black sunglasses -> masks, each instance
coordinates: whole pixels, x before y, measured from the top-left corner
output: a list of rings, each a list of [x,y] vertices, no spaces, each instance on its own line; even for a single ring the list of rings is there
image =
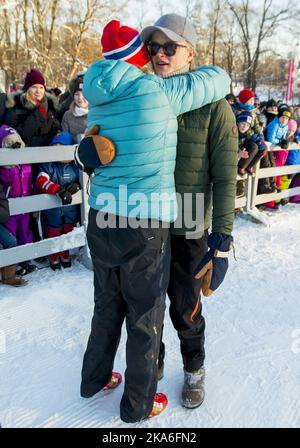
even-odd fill
[[[160,48],[162,48],[165,55],[170,57],[175,55],[177,48],[177,47],[188,48],[187,46],[178,44],[170,41],[163,44],[160,44],[156,42],[149,42],[147,46],[149,52],[151,56],[156,56]]]

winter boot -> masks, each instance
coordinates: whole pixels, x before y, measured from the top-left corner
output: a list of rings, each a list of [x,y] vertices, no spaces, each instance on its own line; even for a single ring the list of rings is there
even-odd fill
[[[116,388],[121,384],[122,380],[122,376],[120,373],[116,372],[112,372],[111,378],[109,382],[103,387],[102,391],[110,391]]]
[[[167,397],[165,394],[161,393],[156,393],[154,397],[153,406],[151,413],[150,413],[148,418],[151,418],[160,415],[167,406],[168,402]]]
[[[61,265],[59,260],[57,261],[50,261],[50,268],[54,271],[59,270],[61,269]]]
[[[69,260],[65,260],[61,259],[61,264],[63,268],[71,268],[72,264],[71,263],[71,259]]]
[[[205,394],[204,384],[205,378],[205,371],[204,366],[197,371],[190,373],[184,370],[184,383],[182,391],[182,405],[187,408],[191,409],[196,408],[202,404],[204,400]]]
[[[11,265],[13,266],[9,266],[2,268],[1,267],[2,283],[4,284],[17,287],[21,286],[25,286],[28,282],[28,281],[19,276],[16,275],[16,265]]]
[[[25,270],[25,272],[19,275],[26,275],[31,273],[37,270],[38,269],[37,266],[28,261],[26,262],[22,262],[19,264],[21,268],[21,269]]]
[[[64,252],[60,253],[60,261],[63,268],[71,268],[72,265],[71,260],[69,253],[69,251],[62,251]]]
[[[22,266],[18,265],[16,269],[16,275],[18,276],[22,276],[26,275],[26,269]]]
[[[58,270],[62,269],[61,268],[59,253],[53,253],[55,254],[50,254],[48,258],[49,258],[50,263],[50,267],[53,271]],[[50,229],[48,232],[48,235],[52,230],[54,229]]]

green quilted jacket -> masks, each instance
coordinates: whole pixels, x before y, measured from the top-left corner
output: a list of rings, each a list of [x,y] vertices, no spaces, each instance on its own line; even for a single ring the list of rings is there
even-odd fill
[[[187,200],[182,201],[183,207],[179,206],[180,214],[172,229],[172,233],[182,235],[195,231],[200,232],[209,228],[212,220],[212,231],[230,235],[232,232],[234,216],[236,189],[238,142],[238,136],[235,117],[230,106],[224,98],[194,111],[186,113],[179,117],[178,139],[175,176],[176,191],[182,200],[184,193],[192,193]],[[203,193],[204,202],[203,219],[191,228],[190,224],[186,225],[185,217],[187,213],[196,219],[196,206],[202,203],[195,193]],[[198,238],[202,234],[195,234],[189,238]]]

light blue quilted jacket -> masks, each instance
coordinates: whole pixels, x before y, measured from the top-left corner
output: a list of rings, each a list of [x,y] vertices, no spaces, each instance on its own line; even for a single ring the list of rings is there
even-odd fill
[[[109,165],[96,169],[91,184],[89,203],[92,208],[121,216],[157,219],[162,221],[173,222],[177,216],[177,205],[175,191],[174,174],[176,158],[177,132],[177,116],[223,98],[228,92],[230,79],[226,72],[217,67],[204,66],[186,74],[164,79],[154,75],[145,74],[134,66],[122,61],[100,60],[90,66],[84,77],[83,93],[89,103],[88,126],[101,125],[100,133],[113,141],[116,147],[116,157]]]

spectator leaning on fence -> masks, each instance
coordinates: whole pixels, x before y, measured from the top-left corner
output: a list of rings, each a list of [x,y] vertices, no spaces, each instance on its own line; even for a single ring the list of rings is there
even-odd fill
[[[75,83],[72,85],[72,89],[71,93],[73,97],[73,100],[68,111],[64,115],[62,121],[62,129],[70,133],[76,143],[79,143],[83,136],[87,128],[88,107],[88,103],[84,97],[82,92],[83,82],[81,78],[77,78]]]
[[[8,198],[15,198],[29,196],[33,193],[32,176],[32,169],[30,164],[23,164],[21,165],[16,165],[0,166],[0,181]],[[33,239],[32,233],[29,228],[30,217],[29,213],[18,214],[10,217],[4,225],[11,235],[16,239],[17,245],[21,245],[31,243]],[[4,148],[8,148],[12,151],[15,149],[24,148],[25,145],[20,136],[14,129],[6,125],[2,125],[0,128],[0,147]],[[35,269],[30,262],[24,262],[20,264],[25,274]]]
[[[268,125],[265,130],[266,140],[275,146],[279,146],[283,149],[280,151],[274,151],[274,165],[277,167],[284,166],[288,156],[288,150],[287,150],[289,143],[288,138],[288,122],[292,115],[290,109],[287,104],[282,104],[278,109],[278,114]],[[264,205],[271,208],[278,207],[278,202],[272,201]],[[281,176],[276,176],[275,179],[276,188],[279,190],[280,188]]]
[[[300,133],[298,130],[296,121],[292,119],[290,119],[288,125],[289,130],[288,137],[289,140],[299,145],[300,145]],[[300,150],[290,150],[288,154],[288,159],[287,157],[286,165],[296,165],[300,164]]]
[[[300,185],[300,172],[293,177],[293,178],[290,185],[290,188],[294,188],[298,187],[299,189]],[[300,194],[298,193],[297,195],[293,196],[290,198],[290,202],[295,203],[300,203]]]
[[[247,111],[251,113],[252,120],[249,132],[252,131],[256,134],[258,133],[262,133],[257,116],[259,112],[255,107],[254,103],[255,101],[255,94],[252,90],[248,89],[243,89],[238,96],[238,102],[233,106],[233,110],[236,116],[243,111]]]
[[[15,236],[11,234],[7,228],[3,225],[9,220],[9,207],[8,200],[4,191],[1,182],[0,185],[0,259],[1,257],[1,250],[16,247],[17,243]],[[11,266],[1,267],[1,283],[12,286],[25,286],[28,282],[20,276],[16,275],[16,265],[9,265]]]
[[[246,170],[251,174],[254,170],[255,165],[263,156],[266,146],[264,140],[263,135],[259,133],[255,133],[250,127],[252,122],[252,117],[250,111],[244,111],[237,115],[236,119],[239,131],[239,147],[240,151],[247,150],[249,157],[247,158],[240,158],[238,165],[238,170],[239,174],[244,174]]]
[[[286,104],[282,104],[278,110],[278,114],[267,126],[265,130],[265,135],[267,140],[274,145],[280,146],[284,149],[287,149],[288,145],[287,134],[288,136],[288,122],[292,115],[290,109]],[[275,156],[276,158],[276,153]]]
[[[238,103],[232,108],[236,116],[237,116],[243,112],[247,112],[251,114],[251,123],[248,131],[244,133],[244,138],[251,138],[253,135],[260,136],[259,141],[259,147],[261,151],[265,143],[264,142],[263,129],[258,118],[259,114],[259,110],[255,108],[255,93],[249,89],[243,89],[238,96]],[[273,166],[274,163],[272,157],[266,152],[268,151],[262,152],[258,151],[255,157],[254,163],[251,164],[250,169],[260,158],[260,167],[268,167]],[[272,178],[266,180],[264,179],[259,181],[259,185],[258,189],[260,193],[270,193],[275,191],[275,185],[271,184]],[[237,196],[240,197],[244,195],[245,181],[238,181],[237,186]],[[247,164],[247,159],[243,159],[240,162],[243,170],[243,163]]]
[[[44,163],[39,166],[38,174],[36,184],[40,192],[53,195],[56,194],[61,198],[62,204],[68,206],[46,210],[42,212],[42,220],[46,238],[56,237],[70,232],[73,230],[80,218],[79,205],[72,205],[72,196],[80,190],[78,169],[73,161],[65,161],[60,162]],[[49,255],[51,269],[56,270],[62,267],[67,268],[71,267],[71,259],[68,249],[59,253]],[[51,145],[59,146],[60,145],[73,145],[73,139],[70,133],[63,131],[52,139]]]
[[[297,122],[291,118],[288,123],[288,131],[287,138],[288,142],[299,144],[299,135],[297,135]],[[300,164],[300,151],[296,150],[289,150],[287,156],[286,160],[285,165],[295,165]],[[291,175],[286,175],[280,176],[280,183],[279,187],[281,191],[285,190],[289,188],[292,181],[294,175],[290,174]],[[285,205],[289,202],[289,198],[285,198],[274,202],[280,203],[281,205]]]
[[[27,146],[48,146],[52,140],[56,132],[61,128],[60,123],[57,118],[57,101],[55,97],[46,92],[45,87],[46,85],[44,77],[39,70],[33,69],[26,74],[24,86],[24,90],[9,95],[6,103],[7,111],[6,109],[5,123],[16,129]]]

